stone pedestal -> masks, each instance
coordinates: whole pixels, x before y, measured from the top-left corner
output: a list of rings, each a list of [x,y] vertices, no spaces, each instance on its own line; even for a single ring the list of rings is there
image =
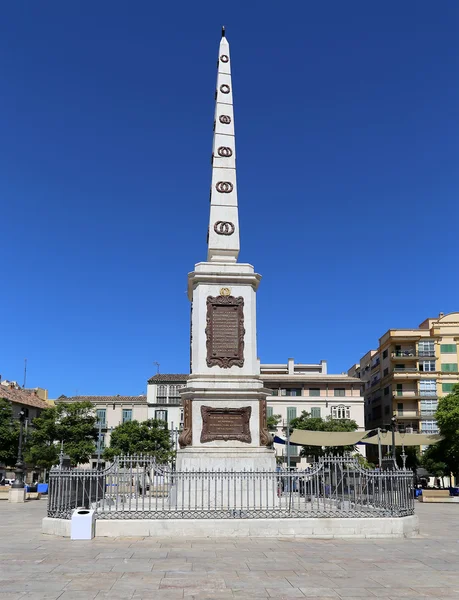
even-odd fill
[[[26,491],[25,487],[21,488],[11,488],[9,492],[9,496],[8,501],[11,503],[24,503],[26,499]]]

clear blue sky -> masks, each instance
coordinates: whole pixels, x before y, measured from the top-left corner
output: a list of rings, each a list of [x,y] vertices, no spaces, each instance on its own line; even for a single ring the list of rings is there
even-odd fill
[[[159,363],[162,372],[187,372],[189,361],[189,305],[186,294],[187,273],[205,257],[216,63],[221,24],[225,23],[232,54],[242,251],[239,260],[252,263],[264,277],[258,293],[258,353],[263,362],[328,360],[330,372],[343,372],[373,346],[389,327],[413,327],[429,316],[459,310],[458,277],[459,3],[455,0],[284,2],[77,2],[19,1],[2,4],[0,19],[1,90],[0,94],[1,324],[0,374],[22,383],[24,358],[28,357],[28,386],[49,387],[51,398],[63,394],[140,394]]]

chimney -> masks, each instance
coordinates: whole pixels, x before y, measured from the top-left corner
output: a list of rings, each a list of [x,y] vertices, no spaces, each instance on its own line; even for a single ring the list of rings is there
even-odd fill
[[[440,319],[444,317],[444,313],[442,312],[440,312],[439,315],[438,319],[439,318]]]

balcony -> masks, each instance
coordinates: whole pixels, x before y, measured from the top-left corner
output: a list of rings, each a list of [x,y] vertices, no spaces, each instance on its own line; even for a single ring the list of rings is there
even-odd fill
[[[396,413],[397,418],[402,419],[408,419],[419,418],[420,414],[418,410],[416,409],[404,409],[400,410],[397,410]]]
[[[101,429],[107,429],[107,424],[105,420],[98,420],[96,423],[96,427],[98,430],[100,426]]]
[[[405,360],[416,360],[420,358],[430,358],[434,359],[436,358],[434,350],[419,350],[419,351],[414,348],[407,350],[402,350],[391,353],[391,360],[398,360],[402,358]]]
[[[380,360],[379,358],[372,364],[371,365],[371,370],[373,370],[375,368],[380,366]]]
[[[157,396],[156,400],[156,404],[167,405],[174,405],[178,406],[181,405],[181,397],[179,396]]]
[[[415,367],[396,367],[398,366],[394,367],[394,372],[397,373],[414,373],[418,372],[418,369]]]

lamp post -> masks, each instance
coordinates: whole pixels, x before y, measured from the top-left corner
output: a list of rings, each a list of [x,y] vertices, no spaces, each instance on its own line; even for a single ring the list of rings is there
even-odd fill
[[[395,438],[396,426],[397,424],[395,415],[393,415],[391,419],[392,440],[392,458],[394,461],[395,464],[396,462],[396,453]]]
[[[25,413],[22,408],[18,416],[20,424],[20,428],[17,460],[15,466],[15,480],[12,486],[13,489],[20,489],[25,487],[24,480],[24,465],[22,453],[23,435],[24,423],[25,417]]]

